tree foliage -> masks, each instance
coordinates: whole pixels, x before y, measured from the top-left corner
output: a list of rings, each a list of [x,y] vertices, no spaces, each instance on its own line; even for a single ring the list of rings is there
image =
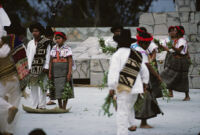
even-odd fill
[[[108,0],[110,1],[104,0],[16,0],[18,1],[10,0],[0,0],[0,2],[3,6],[6,11],[10,16],[13,14],[17,14],[18,18],[26,26],[33,22],[38,21],[45,25],[53,25],[61,27],[71,27],[106,26],[111,26],[116,24],[120,24],[126,26],[133,26],[138,24],[139,12],[147,12],[153,0]]]

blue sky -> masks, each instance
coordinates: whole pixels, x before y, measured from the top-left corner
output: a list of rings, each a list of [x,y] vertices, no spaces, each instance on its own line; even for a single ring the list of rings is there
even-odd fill
[[[156,0],[158,1],[153,1],[151,6],[149,10],[149,12],[168,12],[175,11],[175,5],[173,1],[174,0]]]

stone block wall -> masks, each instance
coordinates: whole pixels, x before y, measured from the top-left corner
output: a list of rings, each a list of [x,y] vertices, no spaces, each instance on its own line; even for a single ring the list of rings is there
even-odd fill
[[[196,11],[196,0],[175,0],[176,7],[176,11]]]
[[[73,57],[75,61],[76,65],[76,69],[73,73],[73,78],[76,79],[90,79],[90,85],[98,85],[102,84],[102,81],[104,74],[105,71],[108,71],[109,65],[109,63],[111,55],[103,54],[100,48],[98,40],[100,39],[96,37],[89,37],[89,38],[82,42],[74,48],[72,49],[73,53]],[[105,40],[109,37],[103,37]]]

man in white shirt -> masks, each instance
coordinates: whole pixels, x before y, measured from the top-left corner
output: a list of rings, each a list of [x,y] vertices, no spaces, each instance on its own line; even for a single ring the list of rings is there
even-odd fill
[[[131,131],[135,131],[137,127],[133,125],[135,125],[135,120],[134,122],[135,117],[134,113],[134,109],[133,105],[137,98],[137,94],[139,93],[143,93],[145,88],[147,85],[149,81],[149,72],[147,67],[145,63],[149,62],[148,61],[148,57],[145,53],[146,51],[139,46],[138,47],[137,49],[133,49],[140,53],[142,57],[142,61],[140,65],[140,68],[133,85],[130,91],[129,92],[125,90],[119,91],[119,83],[120,73],[124,67],[128,60],[131,53],[131,51],[130,47],[133,42],[132,41],[136,41],[134,39],[131,41],[131,36],[132,35],[128,34],[129,36],[125,35],[126,38],[121,40],[122,41],[118,41],[117,40],[119,49],[113,54],[109,70],[108,79],[108,85],[110,89],[110,95],[113,95],[116,90],[117,98],[117,107],[118,105],[117,112],[117,135],[128,135],[128,129]],[[128,30],[123,30],[120,36],[121,37],[123,37],[123,32]],[[149,46],[148,44],[147,47]]]
[[[30,84],[31,82],[31,87],[32,103],[32,107],[38,109],[36,108],[44,109],[46,106],[46,93],[45,86],[47,78],[49,66],[50,56],[50,48],[51,50],[50,40],[42,36],[44,30],[43,26],[39,23],[35,23],[37,24],[32,24],[30,27],[30,32],[31,32],[33,36],[33,40],[29,41],[27,48],[28,65],[30,70],[31,79]]]

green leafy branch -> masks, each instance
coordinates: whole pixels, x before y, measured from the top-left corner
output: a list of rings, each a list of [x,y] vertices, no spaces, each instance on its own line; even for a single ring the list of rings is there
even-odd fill
[[[73,93],[72,87],[70,86],[69,82],[67,82],[64,87],[64,90],[62,94],[62,99],[67,99],[71,97]]]
[[[160,52],[164,51],[164,49],[160,43],[160,40],[154,38],[154,42],[157,46],[158,44],[158,52]]]
[[[104,72],[104,77],[103,75],[102,83],[99,87],[100,89],[104,89],[107,85],[108,77],[108,72],[106,72],[108,71]]]
[[[163,97],[163,101],[164,100],[166,96],[168,102],[170,99],[170,94],[167,88],[167,85],[163,82],[161,82],[161,86],[160,84],[162,91]],[[150,64],[156,73],[157,71],[158,73],[158,70],[156,66],[156,63],[154,62],[150,62]]]
[[[39,74],[38,81],[39,86],[44,93],[47,92],[46,85],[48,85],[44,83],[44,81],[46,74],[44,73],[43,72],[40,76]]]
[[[147,94],[145,93],[141,94],[140,95],[139,93],[138,98],[142,98],[143,100],[137,100],[137,102],[135,102],[134,106],[134,110],[137,112],[141,112],[142,111],[141,107],[142,108],[144,103],[144,98],[146,98]]]
[[[105,99],[105,101],[103,105],[102,106],[103,112],[104,110],[104,115],[108,115],[106,116],[110,117],[114,114],[110,112],[110,107],[112,104],[114,108],[117,108],[117,104],[115,99],[113,99],[113,96],[108,95]]]
[[[167,47],[170,49],[172,49],[173,43],[174,42],[170,41],[166,43]]]
[[[105,40],[102,38],[99,39],[99,44],[101,48],[103,53],[109,54],[113,55],[112,54],[116,52],[117,49],[113,47],[109,46],[106,46],[105,44]]]

